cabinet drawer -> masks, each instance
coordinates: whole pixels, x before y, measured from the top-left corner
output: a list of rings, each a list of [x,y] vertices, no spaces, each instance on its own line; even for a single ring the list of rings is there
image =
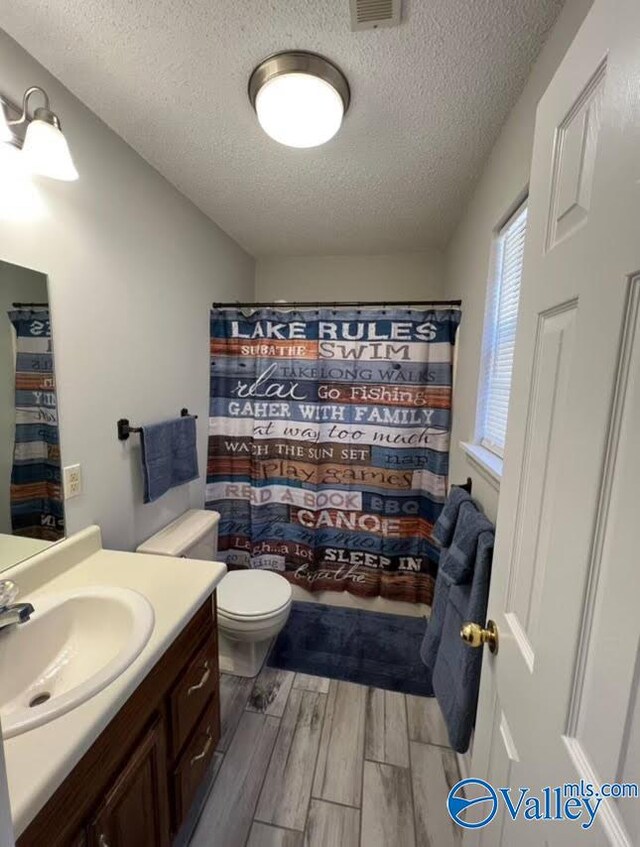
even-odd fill
[[[190,741],[183,753],[173,775],[175,807],[174,811],[177,831],[185,818],[214,755],[220,732],[219,701],[217,697],[213,697],[207,705],[201,720]]]
[[[196,654],[172,691],[170,698],[170,706],[172,737],[171,750],[173,759],[177,757],[201,715],[206,703],[218,690],[218,667],[217,640],[214,633]]]

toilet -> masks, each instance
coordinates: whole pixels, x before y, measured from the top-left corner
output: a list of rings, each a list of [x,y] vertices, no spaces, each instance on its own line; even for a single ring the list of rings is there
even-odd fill
[[[272,571],[257,569],[230,571],[217,586],[217,608],[220,670],[237,676],[254,677],[259,673],[275,636],[282,630],[290,613],[292,597],[291,585],[285,578]],[[136,548],[139,553],[215,561],[217,551],[219,513],[207,510],[189,510]]]

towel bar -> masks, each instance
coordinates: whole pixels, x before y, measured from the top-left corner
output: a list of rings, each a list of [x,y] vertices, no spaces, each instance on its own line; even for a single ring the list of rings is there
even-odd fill
[[[140,433],[143,427],[134,427],[130,425],[129,419],[122,418],[117,421],[117,433],[118,439],[122,441],[127,440],[132,433]],[[190,414],[187,408],[182,408],[180,412],[180,417],[193,417],[197,420],[198,415],[190,415]]]
[[[462,484],[456,485],[456,487],[459,487],[465,490],[469,494],[473,493],[472,492],[472,479],[471,477],[467,477],[466,483]]]

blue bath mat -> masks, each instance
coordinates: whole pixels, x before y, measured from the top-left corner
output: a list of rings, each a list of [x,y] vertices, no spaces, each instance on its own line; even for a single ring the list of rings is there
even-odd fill
[[[277,668],[343,680],[394,691],[433,697],[433,690],[427,678],[427,671],[420,658],[419,651],[426,627],[424,618],[364,611],[306,602],[294,602],[286,625],[277,638],[267,661],[268,665]]]

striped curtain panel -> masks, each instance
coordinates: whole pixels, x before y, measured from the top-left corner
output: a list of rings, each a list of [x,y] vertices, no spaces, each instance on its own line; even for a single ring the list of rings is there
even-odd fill
[[[438,554],[430,535],[446,497],[450,435],[453,349],[461,312],[453,309],[363,310],[259,310],[249,314],[233,308],[211,312],[211,391],[206,507],[220,512],[219,553],[229,567],[270,568],[310,591],[330,590],[431,604]]]
[[[53,541],[64,537],[64,520],[56,391],[51,340],[49,311],[44,309],[9,311],[9,318],[15,331],[15,436],[10,499],[13,534]]]

